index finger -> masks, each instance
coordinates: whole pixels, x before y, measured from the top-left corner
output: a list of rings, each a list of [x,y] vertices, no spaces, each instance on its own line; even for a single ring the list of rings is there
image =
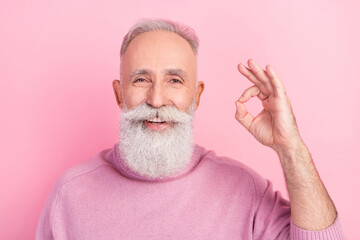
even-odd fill
[[[257,78],[251,70],[246,67],[241,63],[239,65],[238,63],[238,68],[239,72],[254,84],[259,88],[261,92],[269,96],[271,93],[271,91],[267,89],[265,85]]]

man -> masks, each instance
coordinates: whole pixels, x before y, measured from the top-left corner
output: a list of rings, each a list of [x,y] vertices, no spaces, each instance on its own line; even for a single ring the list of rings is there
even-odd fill
[[[264,71],[252,60],[248,60],[248,67],[238,64],[239,72],[255,85],[245,91],[236,102],[236,118],[259,142],[276,150],[283,168],[290,199],[290,203],[282,198],[280,194],[272,190],[271,183],[244,165],[225,157],[218,157],[215,153],[193,143],[192,128],[193,114],[199,105],[204,83],[197,80],[197,56],[198,40],[191,28],[165,20],[145,20],[134,26],[125,37],[121,49],[120,80],[113,80],[113,86],[117,102],[122,112],[120,126],[120,141],[111,149],[104,150],[90,160],[67,171],[56,183],[42,212],[37,231],[37,239],[316,239],[343,239],[336,209],[318,175],[310,155],[299,134],[288,97],[282,84],[273,69],[268,65]],[[261,100],[264,110],[254,118],[246,109],[244,103],[256,96]]]

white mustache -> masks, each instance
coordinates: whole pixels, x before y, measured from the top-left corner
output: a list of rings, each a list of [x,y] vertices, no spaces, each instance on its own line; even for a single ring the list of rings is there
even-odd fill
[[[191,110],[189,114],[185,112],[179,110],[175,107],[170,105],[164,106],[157,108],[155,108],[150,105],[146,103],[143,103],[135,108],[122,113],[122,118],[132,121],[137,121],[152,120],[156,118],[162,121],[178,123],[186,123],[192,120],[192,116],[193,114]]]

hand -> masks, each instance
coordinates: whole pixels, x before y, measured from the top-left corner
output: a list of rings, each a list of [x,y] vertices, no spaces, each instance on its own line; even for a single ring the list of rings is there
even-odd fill
[[[236,113],[235,118],[261,143],[272,148],[278,153],[289,153],[289,151],[295,150],[302,142],[291,107],[290,101],[286,94],[284,87],[282,83],[272,68],[268,65],[266,66],[266,70],[261,69],[253,60],[249,59],[248,62],[249,69],[240,63],[238,67],[239,72],[251,81],[254,85],[243,92],[242,96],[236,101]],[[262,102],[264,109],[254,118],[252,114],[248,112],[244,104],[251,98],[257,96]]]

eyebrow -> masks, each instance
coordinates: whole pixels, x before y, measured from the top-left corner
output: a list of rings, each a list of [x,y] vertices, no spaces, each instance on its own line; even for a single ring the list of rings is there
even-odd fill
[[[178,68],[172,69],[173,68],[169,69],[165,69],[163,72],[164,74],[169,75],[174,75],[179,76],[183,78],[186,78],[187,76],[186,72],[183,70]],[[151,74],[152,71],[148,69],[143,68],[141,69],[137,69],[133,71],[130,75],[130,79],[131,79],[138,75],[147,75]]]
[[[186,72],[184,70],[180,69],[165,69],[164,72],[165,74],[170,75],[174,75],[179,76],[183,78],[186,78],[187,76]]]
[[[137,69],[133,71],[130,75],[130,79],[131,79],[138,75],[146,75],[150,74],[151,71],[148,69]]]

